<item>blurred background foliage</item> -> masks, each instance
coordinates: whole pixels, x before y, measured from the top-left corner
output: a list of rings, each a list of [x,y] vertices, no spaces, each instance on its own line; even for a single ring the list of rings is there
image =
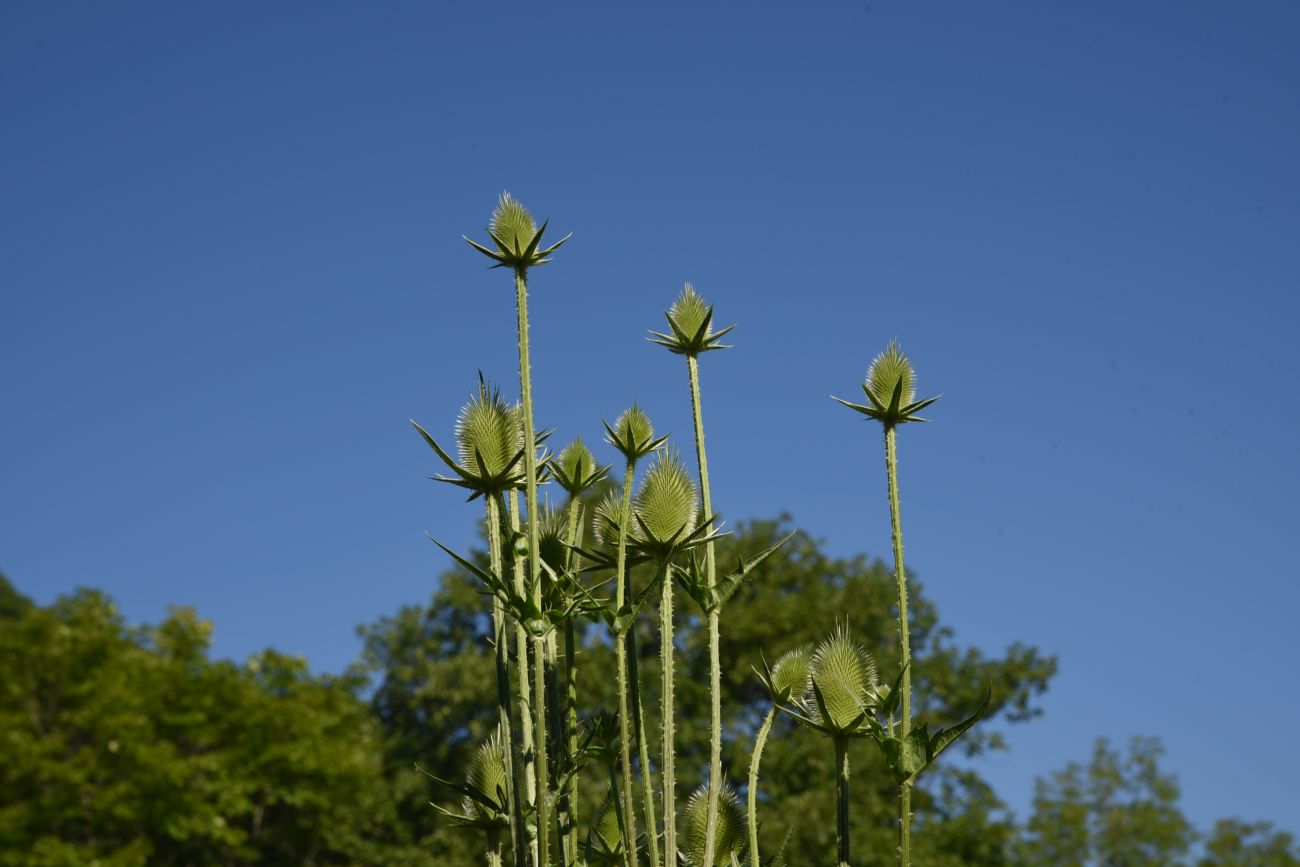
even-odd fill
[[[80,865],[469,865],[482,862],[477,837],[440,819],[428,802],[455,800],[415,767],[455,780],[493,724],[494,673],[484,598],[466,571],[450,569],[425,605],[410,605],[361,629],[363,656],[345,675],[313,675],[303,660],[268,650],[241,663],[208,658],[210,623],[179,607],[157,626],[130,626],[104,594],[86,589],[39,608],[0,575],[0,863],[44,867]],[[1208,829],[1194,829],[1179,809],[1177,781],[1161,771],[1159,740],[1139,737],[1122,749],[1099,739],[1087,763],[1073,762],[1039,779],[1030,816],[1014,817],[970,761],[949,761],[922,783],[916,798],[915,862],[936,867],[967,865],[1023,867],[1182,865],[1189,867],[1300,866],[1293,835],[1265,824],[1227,817]],[[728,777],[743,786],[753,734],[769,700],[752,670],[792,647],[818,641],[839,622],[847,623],[889,674],[898,668],[893,576],[879,559],[830,557],[814,537],[799,530],[726,607],[722,626]],[[917,694],[944,702],[918,706],[917,717],[942,726],[961,718],[992,683],[995,705],[964,746],[968,756],[1009,747],[1016,727],[1034,720],[1057,659],[1017,642],[996,653],[959,645],[919,583],[913,585]],[[765,753],[760,786],[760,839],[770,853],[788,836],[792,865],[829,861],[834,845],[833,757],[825,743],[779,719]],[[854,850],[862,867],[894,863],[894,792],[874,748],[854,746]],[[682,600],[677,695],[680,719],[707,720],[707,660],[697,612]],[[612,655],[604,626],[590,625],[583,638],[578,687],[583,708],[614,707]],[[723,564],[763,549],[792,529],[784,518],[741,525],[719,547]],[[678,728],[679,781],[683,794],[696,787],[707,764],[707,724]],[[657,634],[645,617],[637,640],[647,724],[657,728]],[[584,825],[605,791],[596,772],[579,813]]]

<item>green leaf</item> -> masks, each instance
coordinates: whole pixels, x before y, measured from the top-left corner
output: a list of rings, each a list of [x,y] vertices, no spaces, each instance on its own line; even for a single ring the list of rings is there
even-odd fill
[[[736,570],[717,581],[715,606],[719,606],[725,603],[734,593],[745,579],[764,561],[788,542],[795,534],[790,533],[773,545],[744,561],[738,561]]]
[[[986,691],[978,709],[970,716],[950,728],[938,730],[930,741],[928,749],[928,755],[930,762],[935,759],[954,742],[973,726],[983,715],[987,710],[991,701],[991,686]]]

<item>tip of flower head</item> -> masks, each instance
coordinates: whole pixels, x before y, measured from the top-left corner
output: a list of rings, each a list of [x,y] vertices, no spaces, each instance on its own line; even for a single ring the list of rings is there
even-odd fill
[[[718,788],[718,797],[714,817],[715,833],[714,864],[708,867],[722,867],[731,863],[744,845],[747,829],[745,815],[734,787],[724,778]],[[693,867],[705,867],[707,837],[709,786],[707,780],[695,790],[688,800],[684,813],[682,840],[685,859]]]
[[[709,306],[705,301],[695,290],[691,282],[686,282],[683,289],[668,312],[668,316],[684,334],[695,336],[708,318]],[[711,327],[703,335],[707,337]]]
[[[777,659],[770,671],[770,681],[777,698],[782,701],[787,701],[790,696],[802,696],[806,691],[808,686],[813,650],[809,647],[800,647],[787,652]]]
[[[593,455],[579,436],[562,450],[551,462],[552,471],[561,485],[571,494],[576,494],[596,483],[603,474],[597,466]]]
[[[915,400],[915,374],[910,360],[903,352],[895,338],[871,363],[866,374],[864,385],[878,401],[886,406],[890,404],[895,390],[902,382],[900,406],[906,406]]]
[[[628,460],[636,460],[642,457],[657,445],[654,439],[654,428],[647,414],[635,403],[619,415],[612,426],[606,425],[607,433],[606,439],[623,453]]]
[[[846,624],[840,624],[833,635],[822,642],[813,653],[810,665],[810,680],[820,693],[829,718],[821,721],[837,729],[845,730],[861,715],[864,705],[876,699],[875,690],[878,682],[876,665],[873,658],[853,637]],[[819,707],[817,715],[822,715]]]
[[[490,227],[492,234],[508,245],[514,245],[514,249],[521,250],[527,248],[537,231],[535,220],[524,206],[507,192],[502,192],[498,204],[494,210],[491,218]]]
[[[705,352],[730,348],[719,341],[735,327],[731,326],[716,331],[712,323],[713,309],[695,290],[692,284],[687,282],[678,297],[665,313],[671,333],[650,332],[649,340],[668,349],[674,353],[693,357]]]

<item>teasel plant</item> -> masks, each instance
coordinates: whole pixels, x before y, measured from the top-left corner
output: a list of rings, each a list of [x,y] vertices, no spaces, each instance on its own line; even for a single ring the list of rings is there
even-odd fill
[[[489,386],[480,371],[477,392],[459,413],[455,431],[459,460],[452,458],[422,426],[412,420],[415,428],[454,475],[433,477],[470,491],[470,500],[482,497],[484,501],[490,570],[498,576],[504,574],[503,536],[508,539],[510,534],[502,513],[504,495],[517,489],[524,479],[520,467],[524,452],[524,433],[518,405],[507,404],[496,387]],[[525,845],[523,805],[520,799],[521,773],[514,759],[515,736],[511,719],[508,623],[512,622],[501,599],[494,597],[492,611],[493,641],[496,670],[498,728],[505,750],[504,759],[510,785],[505,791],[512,847],[517,863],[521,863]],[[526,678],[527,664],[525,632],[515,620],[516,648],[520,671],[519,690],[515,697],[527,706]],[[531,736],[525,719],[521,753],[531,750]]]
[[[717,797],[711,800],[714,805],[713,815],[709,815],[709,785],[706,781],[689,797],[684,811],[682,862],[691,867],[731,867],[739,864],[747,845],[746,824],[745,816],[734,788],[723,779],[718,787]],[[712,832],[712,854],[707,854],[710,828]]]
[[[545,249],[541,245],[549,221],[538,227],[528,210],[507,192],[502,194],[486,229],[495,247],[491,248],[464,237],[471,246],[495,262],[492,267],[507,267],[513,270],[516,299],[519,373],[525,443],[530,445],[524,452],[525,506],[530,517],[538,514],[538,455],[533,445],[535,434],[531,379],[527,279],[529,269],[548,263],[552,254],[572,236],[566,236]],[[546,640],[544,636],[533,636],[533,731],[535,762],[538,867],[548,867],[550,859],[549,773],[547,756],[545,678]],[[543,603],[538,546],[537,521],[529,521],[527,536],[528,577],[534,605],[540,609]]]
[[[665,315],[671,333],[651,332],[651,341],[685,357],[687,364],[699,482],[703,508],[706,515],[712,515],[711,493],[705,444],[699,381],[698,358],[701,353],[729,348],[720,342],[721,338],[735,327],[730,326],[715,333],[712,328],[713,309],[695,291],[689,281]],[[720,635],[719,612],[716,608],[707,613],[710,672],[711,722],[707,825],[705,832],[705,858],[711,862],[715,846],[714,820],[721,773]],[[705,579],[711,588],[716,582],[715,548],[711,541],[704,545]]]
[[[987,691],[979,708],[974,714],[951,728],[930,735],[926,726],[913,727],[911,713],[911,654],[907,586],[904,560],[897,466],[897,429],[902,424],[929,421],[918,414],[937,401],[939,396],[917,399],[914,367],[895,339],[871,362],[861,387],[868,403],[857,404],[834,397],[837,402],[881,424],[884,432],[887,480],[893,554],[898,595],[898,614],[900,654],[899,696],[891,696],[890,721],[886,732],[877,731],[877,742],[898,785],[898,862],[901,867],[910,867],[911,833],[911,793],[916,776],[981,717],[989,705],[991,693]],[[897,732],[892,723],[892,706],[896,703],[901,712]]]
[[[488,867],[503,867],[502,836],[510,827],[509,789],[510,781],[508,766],[509,748],[497,730],[475,752],[464,784],[457,784],[429,774],[436,781],[463,796],[459,809],[452,810],[433,804],[435,809],[450,820],[454,826],[478,829],[484,833],[486,845],[486,860]]]
[[[629,730],[635,715],[639,756],[643,777],[644,807],[648,823],[647,839],[652,861],[658,862],[656,820],[642,717],[638,708],[639,691],[635,674],[629,671],[629,650],[634,638],[636,616],[646,596],[630,594],[629,545],[633,487],[636,464],[662,446],[668,437],[656,437],[652,422],[643,410],[635,403],[617,417],[613,425],[603,421],[607,441],[624,456],[625,467],[621,498],[616,511],[606,507],[603,524],[615,539],[614,571],[615,601],[606,618],[615,647],[621,770],[622,808],[624,813],[625,851],[629,867],[638,867],[638,848],[632,780],[631,745],[632,734]],[[611,565],[606,557],[588,552],[588,559],[599,565]],[[636,656],[632,647],[631,657],[634,665]]]
[[[575,552],[579,551],[583,542],[582,531],[584,526],[582,496],[605,479],[611,467],[598,465],[591,451],[578,437],[561,451],[548,465],[551,476],[568,495],[565,567],[570,574],[575,572]],[[575,618],[567,618],[564,623],[565,688],[563,698],[563,725],[567,751],[571,756],[576,754],[579,734],[577,700],[577,647]],[[574,774],[564,792],[560,804],[562,811],[561,824],[566,864],[576,860],[578,849],[578,776]]]
[[[771,704],[759,726],[751,753],[747,790],[747,826],[749,834],[748,854],[751,867],[762,867],[758,842],[758,828],[757,807],[759,770],[766,741],[780,706],[789,705],[797,697],[802,697],[809,689],[810,668],[813,652],[812,647],[799,647],[786,652],[768,669],[758,673],[771,698]]]

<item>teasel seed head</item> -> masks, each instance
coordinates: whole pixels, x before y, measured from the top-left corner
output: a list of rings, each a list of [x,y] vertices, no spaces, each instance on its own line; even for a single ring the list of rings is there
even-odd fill
[[[518,464],[518,457],[525,446],[521,407],[507,403],[496,388],[481,385],[480,389],[460,411],[455,430],[461,466],[471,471],[490,477],[499,477]]]
[[[709,867],[725,867],[732,864],[733,855],[739,858],[747,838],[747,827],[744,813],[734,788],[724,778],[719,789],[715,817],[715,843],[714,864]],[[692,867],[705,867],[704,862],[708,808],[708,785],[707,781],[692,793],[685,808],[682,838],[683,855]]]
[[[613,552],[617,545],[621,525],[622,499],[621,491],[610,490],[597,503],[593,516],[593,531],[597,544],[608,552]],[[628,539],[632,539],[637,536],[634,518],[629,515]]]
[[[578,437],[548,463],[550,473],[566,492],[576,497],[603,480],[608,472],[609,466],[598,466],[591,452],[583,442],[580,436]]]
[[[647,414],[635,403],[618,416],[613,426],[605,422],[606,440],[621,452],[629,463],[633,463],[655,450],[666,441],[666,437],[655,439],[654,427]]]
[[[467,817],[475,817],[479,823],[499,825],[504,828],[508,822],[507,809],[507,778],[504,749],[499,733],[494,731],[479,747],[473,756],[467,776],[467,784],[485,794],[494,804],[489,805],[478,802],[467,797],[464,802],[464,810]]]
[[[928,421],[916,414],[934,403],[939,396],[916,400],[915,373],[910,360],[903,352],[895,339],[871,362],[861,388],[868,399],[867,405],[856,404],[833,397],[838,402],[884,424],[888,428],[904,423]]]
[[[698,496],[694,480],[677,454],[660,450],[657,458],[643,479],[634,504],[635,520],[645,536],[642,544],[649,552],[661,558],[668,556],[681,539],[691,534],[698,518]]]
[[[770,670],[768,680],[772,693],[773,701],[778,704],[787,704],[793,699],[803,697],[809,688],[810,669],[813,653],[812,648],[805,646],[788,651],[777,660]]]
[[[610,791],[597,810],[588,835],[587,844],[587,856],[592,863],[603,865],[613,865],[621,863],[624,847],[618,805],[614,792]]]
[[[665,314],[671,333],[667,334],[651,331],[650,341],[667,348],[676,354],[695,356],[703,352],[729,348],[718,341],[735,327],[731,326],[716,332],[712,328],[713,309],[695,291],[691,283],[687,282],[677,299]]]
[[[547,228],[545,221],[539,229],[532,216],[524,206],[507,192],[503,192],[496,208],[492,214],[488,231],[495,249],[481,245],[464,236],[475,249],[497,262],[494,267],[511,267],[520,273],[530,267],[547,263],[551,254],[568,240],[568,236],[546,249],[539,249],[541,240]]]
[[[874,660],[852,636],[846,625],[840,625],[834,634],[822,642],[813,653],[810,666],[808,695],[805,700],[814,720],[826,728],[841,734],[851,734],[861,729],[865,708],[878,706],[879,701],[877,668]],[[815,696],[820,692],[820,702]]]

